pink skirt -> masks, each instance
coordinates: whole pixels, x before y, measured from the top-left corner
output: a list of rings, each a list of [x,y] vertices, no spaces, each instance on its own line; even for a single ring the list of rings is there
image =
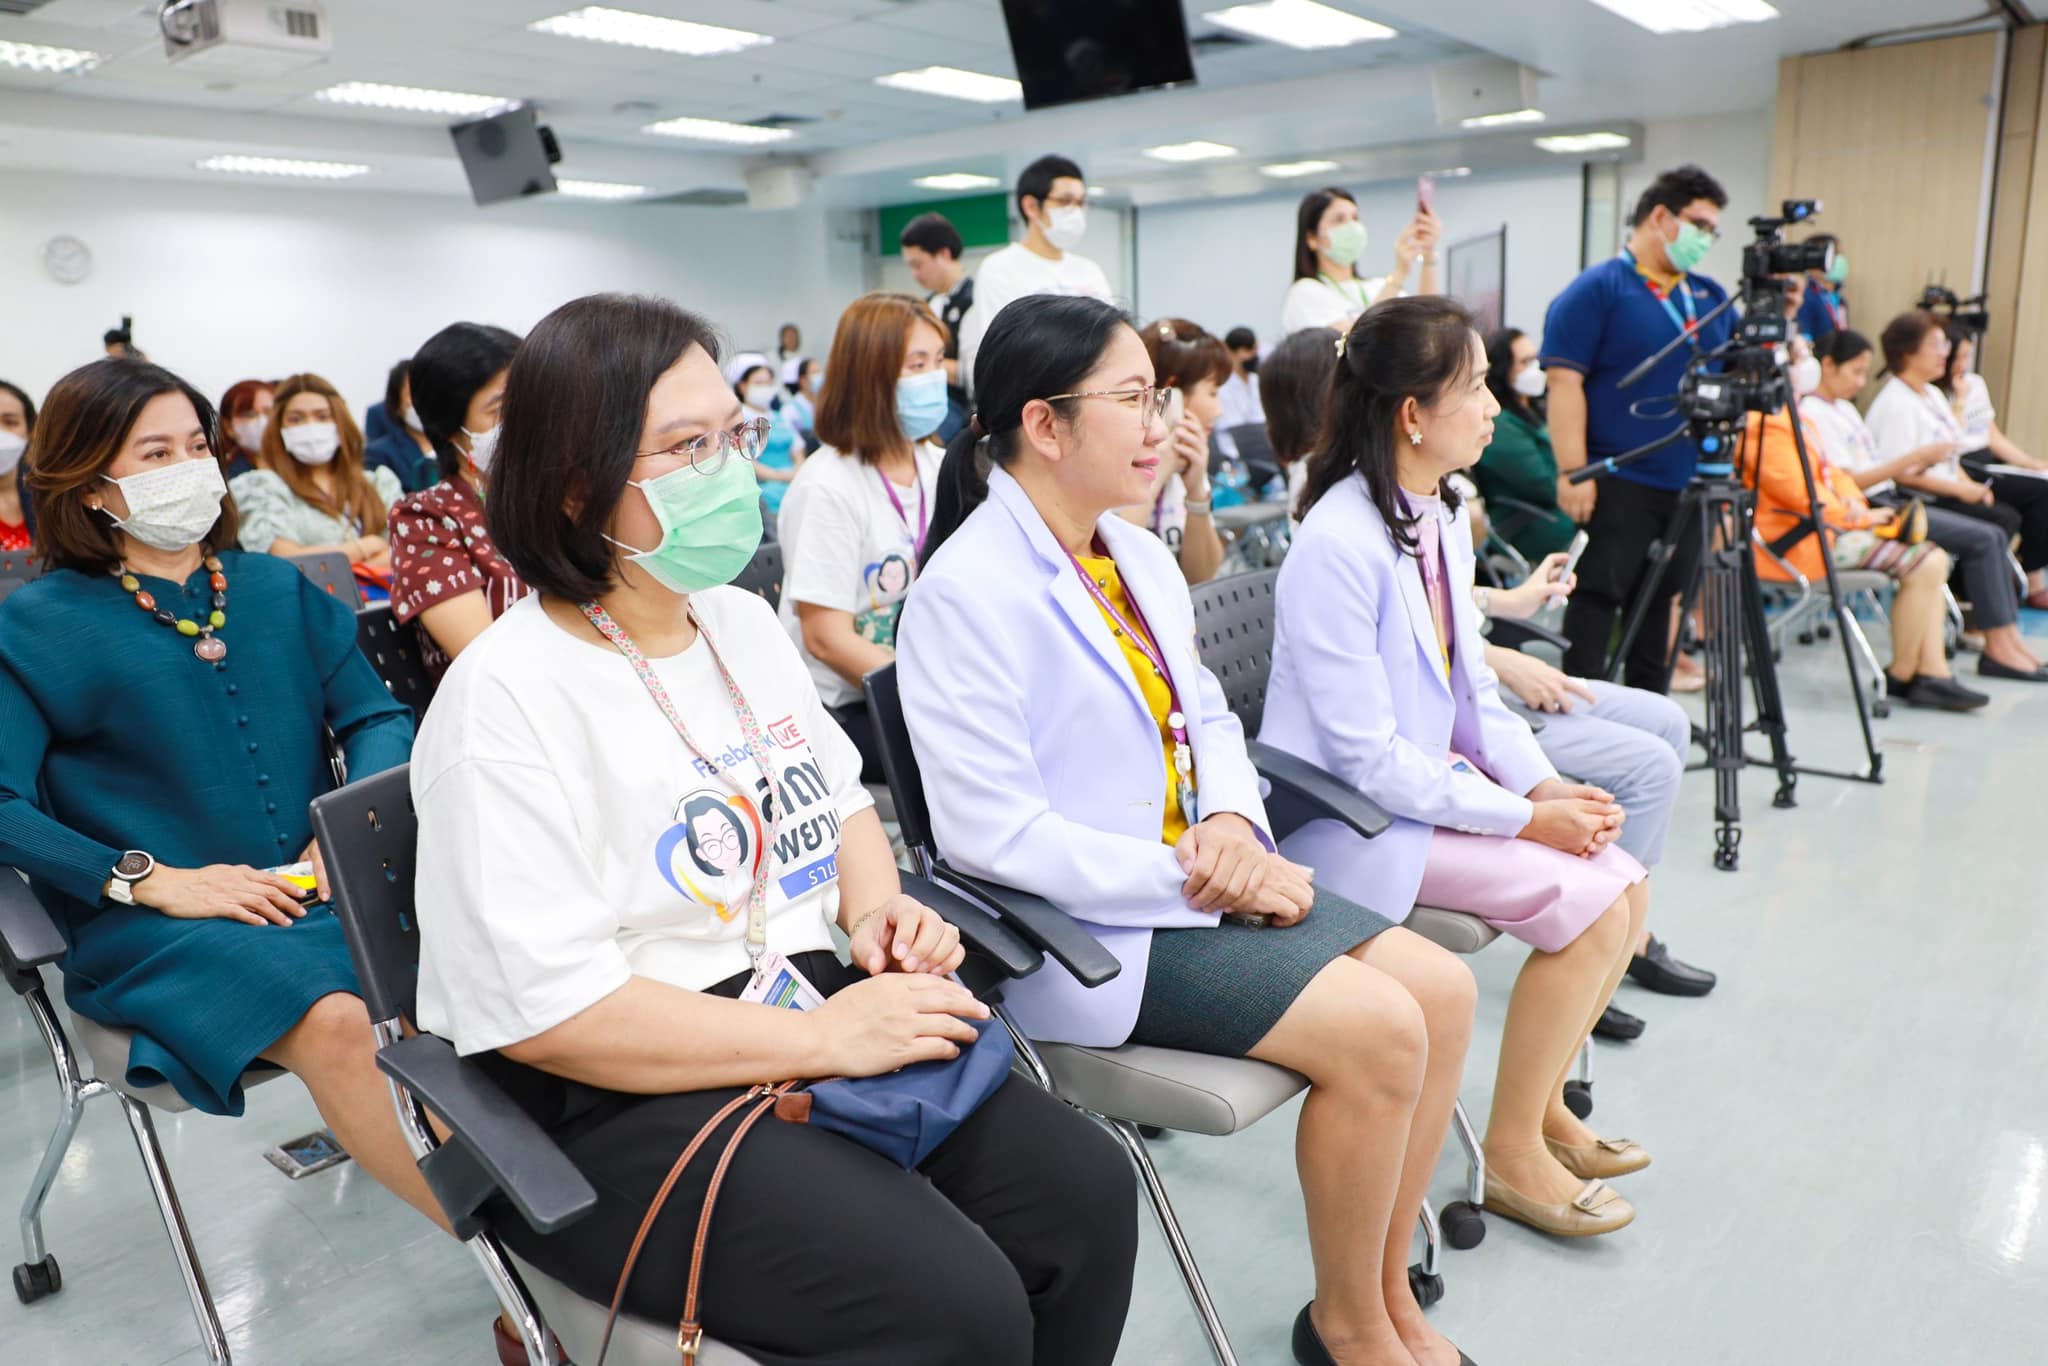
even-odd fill
[[[1648,876],[1642,864],[1614,843],[1587,859],[1534,842],[1510,837],[1468,834],[1437,827],[1433,832],[1416,903],[1471,914],[1538,950],[1555,953],[1571,943],[1631,886]]]

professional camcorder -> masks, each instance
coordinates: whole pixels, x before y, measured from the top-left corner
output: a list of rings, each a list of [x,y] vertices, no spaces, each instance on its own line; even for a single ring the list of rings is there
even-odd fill
[[[1757,216],[1749,220],[1756,238],[1744,248],[1739,293],[1740,318],[1728,346],[1695,358],[1681,379],[1676,407],[1700,435],[1731,435],[1751,412],[1768,414],[1786,407],[1793,398],[1782,355],[1792,333],[1785,312],[1785,285],[1780,276],[1829,269],[1835,250],[1829,242],[1786,242],[1782,233],[1788,225],[1806,222],[1822,210],[1819,200],[1785,200],[1777,217]]]
[[[1958,324],[1975,334],[1981,334],[1989,328],[1989,317],[1984,293],[1962,299],[1952,290],[1941,284],[1929,284],[1923,291],[1916,307]]]

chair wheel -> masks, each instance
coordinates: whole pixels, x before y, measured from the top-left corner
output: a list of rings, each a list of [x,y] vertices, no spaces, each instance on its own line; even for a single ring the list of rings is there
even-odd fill
[[[1424,1273],[1419,1262],[1410,1266],[1408,1270],[1410,1288],[1419,1306],[1425,1311],[1443,1299],[1444,1289],[1443,1277],[1439,1274]]]
[[[1160,1126],[1145,1124],[1137,1124],[1139,1135],[1148,1141],[1156,1141],[1162,1139],[1167,1131]]]
[[[1593,1099],[1590,1083],[1573,1079],[1566,1082],[1563,1089],[1563,1100],[1568,1110],[1582,1120],[1588,1118],[1593,1110]]]
[[[18,1264],[13,1270],[14,1288],[22,1304],[30,1304],[59,1291],[62,1286],[61,1272],[54,1255],[47,1255],[39,1264]]]
[[[1439,1213],[1439,1226],[1444,1241],[1453,1248],[1461,1251],[1473,1249],[1485,1239],[1486,1227],[1483,1211],[1469,1202],[1457,1201],[1446,1205]]]
[[[1871,713],[1873,717],[1880,719],[1888,718],[1891,713],[1891,708],[1887,700],[1875,700],[1871,706]]]
[[[1811,630],[1799,632],[1797,637],[1798,643],[1805,646],[1809,646],[1815,643],[1816,636]]]

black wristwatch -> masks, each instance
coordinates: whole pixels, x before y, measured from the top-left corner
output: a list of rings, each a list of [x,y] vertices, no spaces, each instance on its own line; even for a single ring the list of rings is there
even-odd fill
[[[150,876],[156,869],[156,862],[149,853],[138,850],[125,851],[114,866],[106,890],[106,898],[117,903],[132,906],[137,904],[133,891],[134,886]]]

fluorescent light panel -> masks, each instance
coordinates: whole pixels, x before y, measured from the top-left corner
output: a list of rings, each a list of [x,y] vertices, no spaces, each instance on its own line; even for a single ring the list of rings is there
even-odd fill
[[[1544,122],[1547,116],[1541,111],[1530,107],[1515,111],[1471,117],[1460,121],[1463,128],[1487,128]]]
[[[393,109],[426,114],[445,115],[483,114],[514,102],[506,97],[366,82],[345,82],[316,91],[313,98],[325,102],[350,106]]]
[[[794,136],[793,130],[689,117],[678,117],[643,126],[641,131],[662,136],[735,144],[761,144],[788,140]]]
[[[698,56],[724,54],[773,43],[773,38],[762,34],[600,6],[588,6],[528,24],[529,30],[551,35]]]
[[[372,168],[365,164],[241,155],[217,155],[195,162],[196,169],[221,173],[279,177],[336,180],[348,179],[368,174]]]
[[[1435,170],[1425,173],[1437,179],[1463,178],[1472,175],[1473,171],[1470,166],[1457,166]]]
[[[1197,140],[1182,143],[1159,145],[1144,149],[1144,155],[1161,161],[1181,163],[1224,158],[1238,155],[1238,148],[1205,140]]]
[[[0,65],[16,69],[55,74],[72,74],[89,70],[103,59],[102,54],[81,49],[4,41],[0,41]]]
[[[556,189],[560,194],[571,197],[601,200],[621,200],[635,198],[647,194],[647,187],[643,185],[572,179],[557,179]]]
[[[875,84],[906,91],[980,103],[997,103],[1021,101],[1023,87],[1017,80],[946,66],[932,66],[875,77]]]
[[[1696,32],[1748,23],[1763,22],[1778,18],[1780,12],[1765,0],[1592,0],[1595,4],[1653,33]]]
[[[1535,139],[1535,145],[1549,153],[1566,154],[1616,149],[1630,146],[1631,140],[1628,136],[1608,131],[1550,136]]]
[[[1262,3],[1243,4],[1204,13],[1204,18],[1219,27],[1302,50],[1336,48],[1369,41],[1386,40],[1398,36],[1394,29],[1311,0],[1266,0]]]
[[[917,178],[912,182],[915,186],[942,191],[958,191],[998,187],[1003,183],[999,178],[975,173],[954,172],[930,175]]]
[[[1269,177],[1282,179],[1293,178],[1333,171],[1339,169],[1339,162],[1325,159],[1263,164],[1259,169],[1261,173]]]

